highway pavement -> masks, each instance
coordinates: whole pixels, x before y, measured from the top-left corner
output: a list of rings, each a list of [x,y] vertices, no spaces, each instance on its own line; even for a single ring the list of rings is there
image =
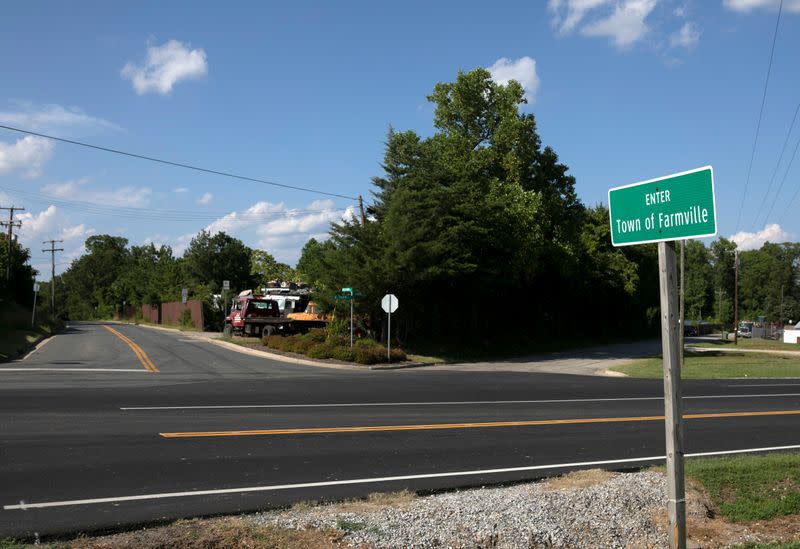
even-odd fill
[[[662,381],[450,367],[378,371],[313,367],[242,354],[180,333],[127,325],[76,323],[23,360],[0,364],[0,537],[27,537],[110,530],[194,516],[252,511],[301,501],[338,499],[400,489],[431,490],[520,481],[584,467],[630,468],[659,462],[664,453]],[[687,453],[719,452],[800,445],[800,380],[748,380],[684,381]]]

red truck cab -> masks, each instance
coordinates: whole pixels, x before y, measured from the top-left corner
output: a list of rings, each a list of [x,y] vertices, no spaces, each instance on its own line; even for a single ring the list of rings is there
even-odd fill
[[[272,332],[280,323],[281,315],[278,302],[260,295],[255,295],[249,290],[239,294],[233,301],[230,313],[225,319],[225,332],[232,332],[244,335],[252,335],[259,336],[264,332]]]

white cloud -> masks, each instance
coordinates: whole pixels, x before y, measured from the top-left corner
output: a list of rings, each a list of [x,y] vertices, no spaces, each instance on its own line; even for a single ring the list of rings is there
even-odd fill
[[[0,142],[0,174],[15,172],[21,172],[23,176],[33,178],[40,175],[44,163],[50,158],[53,148],[53,143],[49,140],[34,136],[26,136],[19,139],[14,144]]]
[[[772,9],[777,10],[780,4],[780,0],[723,0],[723,5],[727,8],[738,12],[747,13],[757,9]],[[784,0],[783,5],[783,9],[791,12],[800,13],[800,0]]]
[[[186,187],[180,187],[173,189],[173,192],[176,193],[185,193],[189,192],[189,189]]]
[[[553,24],[559,28],[560,32],[564,33],[568,33],[574,30],[577,25],[583,20],[587,13],[595,9],[605,5],[610,4],[611,0],[550,0],[548,3],[549,10],[554,13]],[[564,13],[563,7],[567,13]]]
[[[701,34],[696,25],[691,22],[686,22],[681,28],[670,36],[670,46],[674,48],[677,47],[682,47],[688,49],[695,47],[699,41],[700,35]]]
[[[206,226],[205,230],[212,234],[223,232],[241,239],[248,245],[260,247],[268,251],[279,261],[294,264],[299,257],[300,249],[310,237],[326,241],[331,223],[352,220],[354,215],[353,207],[337,208],[332,200],[319,200],[311,203],[302,209],[287,208],[283,203],[257,202],[245,210],[232,212],[218,219]],[[171,237],[161,234],[153,235],[144,240],[145,245],[151,243],[158,245],[165,244],[171,246],[176,257],[182,255],[197,232]]]
[[[37,106],[29,102],[17,102],[19,110],[13,111],[0,111],[0,123],[11,126],[16,126],[33,131],[49,133],[57,133],[61,135],[77,135],[95,131],[110,130],[121,130],[119,126],[107,120],[89,115],[77,107],[66,107],[56,104]]]
[[[755,232],[740,231],[729,238],[736,243],[740,250],[750,250],[760,248],[765,242],[780,243],[792,240],[792,235],[781,228],[779,224],[768,224],[761,231]]]
[[[510,60],[504,57],[499,59],[488,69],[492,76],[492,79],[499,84],[505,85],[511,80],[515,80],[521,84],[525,91],[525,98],[532,104],[535,100],[535,96],[539,86],[540,81],[536,71],[536,61],[530,57],[525,56],[515,60]]]
[[[638,41],[648,32],[649,28],[646,23],[646,19],[657,5],[657,0],[626,0],[616,4],[612,13],[605,18],[593,22],[582,28],[581,33],[587,36],[604,37],[609,37],[618,48],[626,48]]]
[[[45,185],[42,189],[43,193],[55,199],[75,200],[104,206],[140,208],[149,206],[152,193],[152,189],[145,187],[126,186],[113,189],[90,189],[85,187],[91,182],[87,177],[81,179]]]
[[[121,72],[122,77],[130,79],[136,92],[140,95],[150,92],[155,92],[163,95],[168,94],[177,83],[182,80],[201,77],[208,73],[208,67],[205,50],[201,49],[194,49],[190,50],[188,45],[175,40],[171,40],[160,46],[148,46],[147,51],[147,59],[141,66],[130,62],[125,65]]]
[[[213,198],[213,194],[209,192],[205,192],[197,201],[197,203],[203,205],[205,205],[210,204]]]

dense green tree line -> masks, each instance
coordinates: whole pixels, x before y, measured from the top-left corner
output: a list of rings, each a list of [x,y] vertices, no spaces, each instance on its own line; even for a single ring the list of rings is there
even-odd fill
[[[222,280],[229,280],[233,291],[259,287],[278,276],[291,280],[295,273],[287,266],[277,262],[268,252],[248,248],[241,241],[222,232],[213,235],[202,230],[191,242],[181,257],[174,257],[171,247],[153,245],[129,246],[126,238],[107,235],[90,236],[85,243],[86,253],[74,261],[64,273],[56,277],[59,314],[71,319],[108,318],[120,312],[123,306],[136,307],[180,300],[183,287],[188,290],[190,299],[201,299],[210,307],[213,303],[212,296],[222,294]]]
[[[558,339],[624,337],[656,332],[659,320],[657,246],[611,247],[607,208],[584,206],[575,195],[574,180],[553,149],[542,145],[533,115],[519,111],[525,101],[522,89],[515,81],[504,87],[493,82],[485,69],[458,74],[457,82],[438,84],[428,99],[435,104],[434,135],[425,138],[412,131],[388,131],[382,176],[373,178],[374,196],[366,223],[347,222],[333,226],[328,242],[308,241],[296,269],[319,289],[320,299],[334,307],[333,294],[342,286],[352,286],[364,294],[355,307],[377,331],[385,316],[379,308],[380,297],[389,290],[402,301],[396,319],[401,340],[473,343],[501,341],[506,338],[539,341]],[[778,320],[780,285],[784,285],[784,318],[800,317],[798,244],[767,244],[760,250],[741,253],[741,319],[761,314]],[[685,287],[687,318],[717,319],[719,306],[722,321],[732,322],[734,243],[721,238],[708,248],[698,241],[687,242]]]
[[[455,82],[438,84],[428,98],[434,105],[434,132],[426,138],[413,131],[388,130],[381,176],[373,178],[373,195],[364,224],[355,220],[332,225],[327,241],[308,240],[294,269],[275,260],[267,251],[251,249],[226,233],[199,232],[180,258],[167,246],[130,246],[125,238],[106,235],[91,236],[86,242],[86,252],[56,279],[59,312],[72,319],[111,317],[124,304],[136,306],[178,300],[184,287],[192,297],[210,302],[227,278],[233,290],[256,287],[271,279],[302,280],[316,288],[316,299],[331,308],[348,304],[334,299],[338,290],[349,285],[358,291],[355,307],[363,327],[380,336],[385,316],[379,307],[381,296],[390,291],[400,298],[400,308],[393,318],[393,332],[407,346],[425,343],[489,344],[508,341],[535,342],[586,338],[627,337],[656,334],[659,324],[657,246],[645,245],[615,248],[611,245],[608,211],[604,206],[587,207],[577,198],[574,179],[553,149],[542,144],[533,115],[519,109],[525,103],[523,87],[513,81],[504,86],[493,82],[485,69],[459,74]],[[800,319],[800,243],[766,244],[758,250],[740,252],[740,319],[765,316],[770,320]],[[732,323],[735,243],[721,237],[707,246],[698,241],[686,242],[685,316]],[[20,290],[5,289],[6,293],[27,292],[33,272],[23,271],[27,250],[15,248],[15,271]]]

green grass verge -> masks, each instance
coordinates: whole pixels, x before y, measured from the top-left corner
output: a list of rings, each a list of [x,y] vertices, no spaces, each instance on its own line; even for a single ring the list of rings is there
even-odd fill
[[[686,475],[702,485],[722,516],[733,522],[761,520],[765,520],[781,516],[800,514],[800,453],[781,453],[765,455],[745,455],[730,457],[695,459],[688,459],[685,464]]]
[[[52,334],[52,327],[43,325],[36,328],[16,328],[4,326],[0,326],[0,361],[16,359],[23,355],[35,346],[38,342]]]
[[[734,345],[733,341],[718,340],[712,341],[705,341],[694,343],[686,343],[694,347],[713,348],[737,349],[735,348],[758,350],[782,350],[800,352],[800,345],[785,343],[781,341],[762,339],[753,339],[739,338],[738,345]]]
[[[790,542],[783,542],[762,544],[756,543],[749,543],[735,546],[731,549],[800,549],[800,541],[792,541]]]
[[[694,353],[686,352],[681,378],[686,379],[716,379],[754,377],[759,378],[783,378],[800,377],[800,356],[796,357],[781,355],[749,353],[714,353],[710,352]],[[611,370],[623,373],[631,377],[656,379],[663,377],[663,363],[660,357],[635,360],[629,363],[611,368]]]

